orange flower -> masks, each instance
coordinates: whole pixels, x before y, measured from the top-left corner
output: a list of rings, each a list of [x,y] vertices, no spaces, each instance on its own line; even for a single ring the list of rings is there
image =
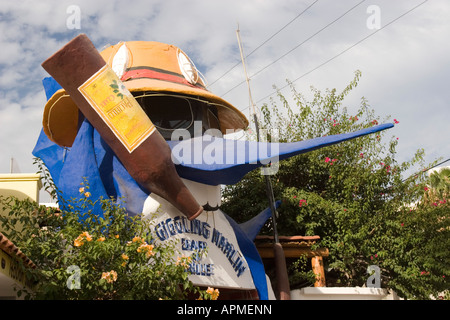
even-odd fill
[[[141,238],[137,236],[135,236],[132,240],[132,242],[140,242],[144,243],[144,240]]]
[[[79,247],[83,245],[83,242],[81,238],[80,240],[80,237],[76,238],[74,241],[74,245],[75,247]]]
[[[121,255],[121,256],[124,261],[122,262],[121,266],[124,267],[125,267],[129,259],[128,255],[124,254]]]
[[[145,242],[139,246],[137,250],[137,252],[145,252],[148,258],[151,256],[153,256],[155,253],[153,251],[154,246],[152,245],[146,244]]]
[[[101,279],[103,279],[107,281],[108,283],[112,283],[116,281],[117,279],[117,272],[116,272],[113,270],[109,271],[111,272],[103,272],[102,275]]]
[[[217,300],[219,295],[219,290],[217,289],[213,289],[215,288],[208,287],[206,291],[206,293],[207,293],[211,296],[211,300]]]
[[[74,240],[74,246],[79,247],[83,245],[84,244],[84,240],[88,241],[88,242],[92,241],[92,236],[86,231],[82,233]]]
[[[193,259],[189,256],[185,256],[183,253],[182,257],[177,257],[177,260],[176,265],[180,265],[184,267],[186,269],[188,269],[190,264],[192,260]]]
[[[88,242],[91,241],[92,241],[92,236],[86,231],[82,233],[82,236],[84,236]]]

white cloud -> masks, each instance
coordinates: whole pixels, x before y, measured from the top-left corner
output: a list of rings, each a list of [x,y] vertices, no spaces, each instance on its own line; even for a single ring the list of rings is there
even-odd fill
[[[124,40],[153,40],[171,43],[179,46],[191,56],[211,83],[240,61],[235,28],[239,22],[245,53],[248,54],[301,12],[314,1],[283,0],[279,1],[209,1],[203,0],[181,1],[170,0],[146,1],[94,1],[90,0],[38,1],[1,1],[0,8],[0,144],[3,151],[0,157],[0,172],[9,170],[9,154],[19,153],[18,160],[22,171],[33,171],[31,153],[41,126],[42,112],[45,100],[40,80],[47,75],[40,65],[43,61],[78,33],[86,33],[98,47]],[[376,0],[363,3],[252,79],[251,83],[254,100],[257,101],[273,92],[272,85],[284,86],[286,77],[295,81],[296,90],[308,94],[310,84],[322,90],[335,87],[341,90],[352,78],[355,70],[360,69],[363,73],[360,84],[349,97],[348,104],[357,108],[361,96],[365,96],[380,116],[392,115],[400,120],[400,124],[390,131],[399,138],[399,159],[408,160],[417,148],[424,147],[429,162],[440,156],[450,157],[450,149],[446,141],[450,130],[444,122],[449,116],[448,102],[450,97],[446,86],[450,79],[450,46],[447,41],[450,31],[450,4],[444,0],[429,1],[418,8],[338,57],[309,74],[302,76],[348,48],[371,33],[366,24],[369,15],[366,10],[369,5],[378,5],[381,11],[381,27],[423,1],[399,1]],[[249,75],[254,74],[295,47],[361,1],[355,0],[323,0],[318,2],[247,59]],[[211,87],[212,92],[223,94],[245,79],[240,64]],[[248,106],[247,88],[244,84],[224,96],[242,110]],[[81,13],[80,30],[69,30],[66,25],[68,5],[78,5]]]

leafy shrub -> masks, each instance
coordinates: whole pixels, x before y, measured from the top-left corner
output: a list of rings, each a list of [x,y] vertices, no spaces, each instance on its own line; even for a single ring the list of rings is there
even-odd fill
[[[183,299],[197,297],[204,299],[218,298],[218,291],[213,289],[201,290],[193,285],[188,278],[189,258],[181,256],[177,251],[174,242],[160,242],[149,232],[152,221],[139,216],[129,217],[123,208],[117,205],[113,199],[100,199],[92,200],[87,183],[80,187],[80,198],[67,201],[70,211],[61,211],[55,208],[42,206],[30,200],[22,200],[12,197],[0,197],[0,203],[7,214],[0,218],[4,234],[32,260],[37,268],[23,268],[28,283],[34,284],[31,289],[21,289],[18,293],[28,299],[87,299],[91,300],[118,299]],[[91,208],[97,203],[101,203],[103,217],[92,215]]]

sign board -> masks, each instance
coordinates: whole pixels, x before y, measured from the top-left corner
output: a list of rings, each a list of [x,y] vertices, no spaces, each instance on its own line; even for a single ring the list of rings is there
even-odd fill
[[[204,212],[197,218],[191,221],[169,203],[156,195],[151,194],[146,202],[147,213],[152,220],[152,233],[159,242],[163,244],[170,241],[175,244],[180,256],[191,257],[191,261],[187,269],[190,279],[195,285],[219,288],[254,289],[255,287],[249,266],[239,246],[234,230],[221,210],[217,210],[213,212]],[[189,187],[195,196],[201,194],[203,199],[196,198],[202,203],[217,203],[220,192],[216,193],[215,189],[221,186],[210,186],[190,182]]]
[[[2,250],[0,248],[0,296],[15,296],[16,293],[14,289],[16,285],[19,288],[25,286],[29,288],[33,288],[33,285],[27,281],[25,276],[17,262],[12,257]]]

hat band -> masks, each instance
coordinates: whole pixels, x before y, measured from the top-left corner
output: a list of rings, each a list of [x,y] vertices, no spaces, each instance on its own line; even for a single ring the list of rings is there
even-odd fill
[[[160,80],[186,85],[192,87],[201,89],[206,90],[204,86],[199,83],[194,85],[189,82],[185,79],[183,75],[177,73],[162,69],[147,67],[134,67],[131,69],[126,70],[121,79],[122,81],[126,81],[145,78],[149,79]]]

